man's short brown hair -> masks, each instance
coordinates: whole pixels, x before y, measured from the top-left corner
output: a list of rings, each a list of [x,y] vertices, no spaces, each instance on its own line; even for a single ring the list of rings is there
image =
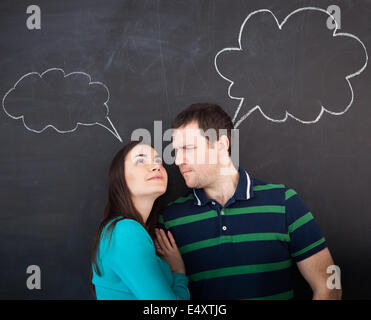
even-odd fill
[[[211,103],[196,103],[191,105],[186,109],[177,115],[175,119],[172,124],[172,128],[176,129],[180,127],[184,126],[194,121],[198,123],[199,128],[205,132],[209,129],[214,129],[217,134],[217,139],[220,139],[219,132],[220,129],[226,129],[228,138],[230,143],[228,152],[231,156],[231,130],[234,128],[233,123],[230,117],[219,105]],[[208,140],[209,138],[207,135],[206,137]],[[215,141],[209,141],[212,143]]]

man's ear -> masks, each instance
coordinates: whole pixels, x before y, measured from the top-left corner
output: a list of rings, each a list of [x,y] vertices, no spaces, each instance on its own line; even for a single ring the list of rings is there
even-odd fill
[[[218,146],[218,151],[226,151],[228,154],[228,151],[230,144],[228,137],[225,135],[221,135],[218,141],[217,140]]]

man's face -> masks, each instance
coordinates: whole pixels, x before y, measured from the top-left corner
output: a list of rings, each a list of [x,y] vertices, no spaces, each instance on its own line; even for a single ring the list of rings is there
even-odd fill
[[[203,188],[214,182],[217,176],[218,170],[216,149],[211,146],[208,141],[207,138],[202,135],[197,122],[192,122],[184,126],[175,129],[172,138],[172,143],[176,153],[175,163],[178,167],[185,181],[186,185],[190,188]]]

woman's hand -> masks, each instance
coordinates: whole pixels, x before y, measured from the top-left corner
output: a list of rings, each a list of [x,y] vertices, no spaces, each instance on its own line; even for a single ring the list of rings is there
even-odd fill
[[[175,273],[181,273],[185,274],[185,266],[179,250],[172,235],[170,231],[167,233],[169,237],[170,243],[163,229],[155,228],[156,238],[154,241],[155,245],[156,251],[160,257],[166,260],[169,265],[172,272]]]

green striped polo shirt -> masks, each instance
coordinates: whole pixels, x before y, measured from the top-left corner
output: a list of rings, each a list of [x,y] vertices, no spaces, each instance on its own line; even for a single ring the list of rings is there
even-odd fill
[[[296,191],[282,184],[270,183],[251,177],[243,168],[239,167],[239,180],[234,195],[223,207],[216,200],[208,198],[202,189],[191,189],[186,196],[177,199],[169,204],[159,217],[159,227],[172,232],[183,258],[189,280],[189,289],[192,300],[221,299],[290,299],[294,297],[292,278],[292,263],[305,259],[328,246],[312,214]]]

